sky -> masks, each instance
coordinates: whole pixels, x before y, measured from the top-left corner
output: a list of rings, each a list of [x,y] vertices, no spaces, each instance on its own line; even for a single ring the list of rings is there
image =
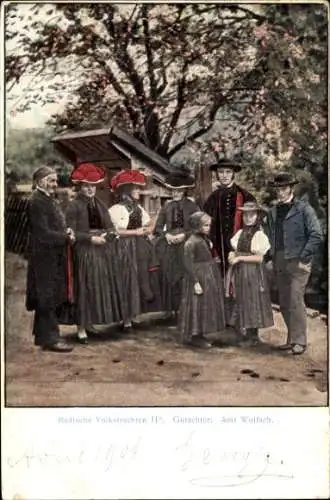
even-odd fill
[[[34,92],[43,84],[42,75],[36,80],[32,74],[24,76],[11,90],[6,92],[6,120],[10,127],[15,128],[30,128],[43,127],[52,114],[61,112],[64,108],[66,103],[66,98],[65,89],[68,94],[73,84],[74,86],[72,73],[68,72],[64,77],[62,74],[60,82],[64,91],[60,95],[56,96],[57,102],[43,105],[39,104],[32,104],[31,109],[25,112],[15,112],[16,105],[24,103],[24,96],[29,88],[34,87]],[[34,21],[41,21],[45,22],[45,18],[53,24],[55,19],[53,15],[46,15],[52,7],[52,3],[44,3],[40,8],[38,14],[31,12],[31,8],[35,3],[29,4],[18,4],[19,11],[18,15],[23,16],[23,20],[17,19],[15,26],[11,25],[10,29],[20,33],[24,32],[33,38],[34,29],[24,30],[24,25],[31,24],[31,20],[27,18],[32,15]],[[15,40],[10,40],[6,42],[6,54],[13,53],[16,51]],[[62,26],[68,22],[63,18],[56,21],[59,26]],[[83,21],[88,21],[88,18],[83,17]],[[128,5],[131,9],[132,4]],[[125,9],[126,5],[121,7]]]
[[[19,83],[14,86],[9,92],[6,92],[6,97],[5,101],[6,107],[6,120],[12,128],[32,128],[43,127],[52,114],[59,112],[64,108],[66,99],[64,94],[55,103],[42,106],[37,104],[31,105],[31,109],[23,113],[15,112],[15,106],[19,103],[24,102],[24,96],[33,81],[33,75],[27,75],[21,79]],[[25,20],[30,14],[31,4],[19,4],[19,15],[25,16]],[[6,54],[15,52],[15,42],[12,40],[6,42]],[[44,4],[43,9],[38,16],[34,14],[34,21],[42,19],[45,11],[52,6],[48,4]],[[25,24],[26,20],[18,21],[15,28],[18,32],[22,32]],[[29,33],[31,36],[31,29]]]

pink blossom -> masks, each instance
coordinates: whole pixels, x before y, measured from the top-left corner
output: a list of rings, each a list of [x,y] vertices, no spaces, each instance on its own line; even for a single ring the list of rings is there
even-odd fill
[[[219,152],[220,148],[220,146],[219,142],[212,142],[211,145],[214,151]]]
[[[292,38],[290,34],[289,36],[289,33],[285,33],[283,38],[285,38],[283,39],[287,41],[290,40]]]
[[[310,79],[311,82],[314,83],[319,83],[320,81],[320,76],[316,74],[313,74]]]
[[[265,37],[267,33],[266,29],[262,26],[261,26],[254,28],[254,33],[257,39],[261,39]]]

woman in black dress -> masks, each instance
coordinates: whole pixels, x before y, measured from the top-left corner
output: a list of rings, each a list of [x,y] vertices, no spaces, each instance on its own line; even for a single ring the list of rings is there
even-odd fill
[[[124,330],[130,329],[133,325],[132,321],[140,314],[149,310],[154,310],[154,305],[157,300],[157,291],[155,285],[154,275],[157,270],[154,266],[153,255],[153,244],[151,240],[151,220],[149,215],[139,202],[141,188],[146,185],[146,176],[138,170],[125,170],[118,173],[111,181],[112,190],[119,196],[120,201],[109,208],[109,213],[119,236],[116,246],[117,252],[117,263],[120,274],[120,297],[123,325]]]
[[[115,241],[117,236],[106,206],[102,201],[95,196],[96,190],[96,185],[104,181],[105,174],[101,168],[89,163],[82,163],[74,170],[71,176],[71,181],[76,185],[78,193],[75,199],[69,203],[66,213],[67,222],[76,235],[76,241],[73,247],[74,307],[74,320],[77,325],[77,335],[80,343],[88,343],[88,331],[93,331],[92,324],[108,324],[120,321],[119,291],[117,278],[118,270],[115,253]]]
[[[194,187],[194,179],[188,175],[180,172],[171,174],[166,179],[164,184],[172,190],[172,199],[163,206],[158,216],[154,229],[156,253],[160,265],[162,302],[165,311],[177,313],[180,305],[182,286],[182,282],[184,274],[184,262],[183,258],[184,250],[184,244],[190,231],[189,224],[189,217],[195,212],[201,210],[195,202],[186,195],[187,190]]]

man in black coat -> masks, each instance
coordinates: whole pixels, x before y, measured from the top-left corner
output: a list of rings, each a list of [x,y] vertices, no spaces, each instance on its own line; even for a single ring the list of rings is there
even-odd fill
[[[29,200],[28,209],[29,239],[27,256],[28,260],[28,268],[26,302],[27,311],[34,311],[34,319],[33,334],[35,338],[35,344],[44,349],[61,352],[69,352],[73,348],[60,339],[57,313],[59,309],[67,300],[66,255],[68,242],[74,242],[74,233],[66,227],[65,218],[58,201],[54,197],[57,185],[57,175],[55,170],[46,166],[39,169],[33,174],[33,186],[34,190]]]
[[[235,173],[241,170],[241,165],[225,159],[222,159],[209,167],[211,171],[216,171],[219,184],[216,190],[211,193],[204,205],[204,211],[209,214],[212,218],[211,230],[210,237],[220,259],[222,275],[224,276],[228,268],[228,256],[231,249],[230,240],[237,231],[242,228],[242,212],[238,209],[248,201],[255,201],[254,196],[234,182]]]

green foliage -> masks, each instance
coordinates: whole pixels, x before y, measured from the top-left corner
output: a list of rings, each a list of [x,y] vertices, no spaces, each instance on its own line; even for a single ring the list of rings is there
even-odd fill
[[[22,180],[30,179],[34,170],[44,164],[55,166],[65,171],[68,167],[67,163],[63,159],[55,150],[51,142],[52,133],[51,129],[11,129],[7,129],[5,151],[5,164],[7,172],[14,172],[19,175]]]

